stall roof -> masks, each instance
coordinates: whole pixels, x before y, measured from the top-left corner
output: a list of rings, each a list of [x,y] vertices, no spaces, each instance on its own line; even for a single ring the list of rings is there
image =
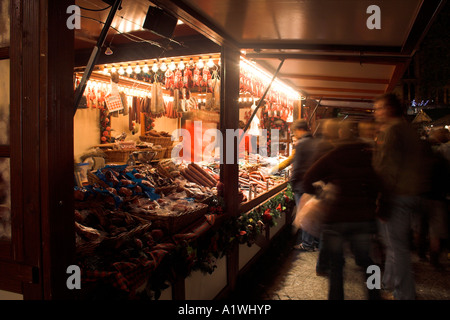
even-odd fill
[[[279,73],[279,78],[311,99],[320,100],[320,105],[346,108],[372,108],[372,100],[375,96],[393,89],[402,76],[419,45],[439,11],[445,5],[445,0],[379,0],[375,1],[357,0],[170,0],[123,0],[119,15],[127,19],[116,17],[116,23],[123,23],[129,20],[128,26],[142,24],[149,5],[155,5],[177,16],[184,24],[178,25],[173,37],[189,48],[208,46],[204,51],[212,52],[225,42],[243,50],[247,58],[253,60],[269,71],[274,72],[282,59],[286,59]],[[87,30],[78,32],[79,49],[83,44],[81,38],[94,40],[102,26],[92,20]],[[369,29],[366,24],[374,12],[367,9],[375,3],[380,10],[380,29]],[[177,45],[141,29],[133,32],[143,38],[161,41],[176,50]],[[87,6],[105,7],[105,2],[98,0],[77,0],[77,4],[82,3]],[[112,43],[117,46],[129,46],[132,41],[118,34]],[[105,21],[107,12],[89,12],[99,20]]]

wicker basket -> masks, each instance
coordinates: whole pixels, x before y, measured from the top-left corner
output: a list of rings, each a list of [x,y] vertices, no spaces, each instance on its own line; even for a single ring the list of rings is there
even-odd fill
[[[146,142],[153,143],[153,145],[160,145],[161,147],[165,147],[172,146],[173,144],[172,137],[156,137],[147,135],[143,136],[141,134],[140,139],[140,140]]]
[[[106,153],[106,158],[107,162],[121,162],[119,163],[127,162],[129,158],[129,155],[133,152],[137,150],[135,149],[131,149],[127,150],[104,150],[105,155]]]
[[[135,214],[142,218],[152,222],[152,227],[157,228],[164,229],[168,231],[169,233],[174,234],[196,221],[206,214],[208,210],[208,205],[202,204],[197,204],[199,207],[195,210],[188,211],[183,213],[166,215],[151,214],[147,215],[143,214]]]
[[[167,148],[165,155],[165,158],[171,158],[172,156],[172,151],[174,147],[173,145],[168,147]]]
[[[155,148],[151,150],[157,153],[156,154],[153,158],[153,160],[158,160],[163,159],[166,153],[167,148],[162,148],[158,149]]]

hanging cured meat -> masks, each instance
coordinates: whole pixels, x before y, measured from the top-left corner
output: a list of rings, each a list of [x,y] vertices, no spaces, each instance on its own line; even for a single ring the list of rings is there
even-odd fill
[[[193,74],[190,68],[185,68],[183,75],[183,84],[185,88],[189,89],[193,87]]]
[[[176,89],[180,89],[183,88],[184,84],[183,79],[183,74],[181,70],[177,69],[175,72],[174,79],[174,86]]]
[[[152,97],[150,106],[151,112],[152,115],[156,117],[162,116],[165,112],[164,102],[163,98],[163,94],[162,90],[161,85],[159,82],[155,82],[152,86]]]
[[[166,89],[170,90],[174,89],[175,85],[174,72],[169,69],[165,72],[165,85]]]
[[[193,86],[195,87],[199,87],[201,86],[201,82],[202,78],[200,70],[199,71],[198,67],[195,67],[194,71],[193,72]]]

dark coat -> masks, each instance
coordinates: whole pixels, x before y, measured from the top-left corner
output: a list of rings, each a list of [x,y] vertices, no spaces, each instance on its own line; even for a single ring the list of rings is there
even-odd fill
[[[310,168],[314,161],[314,157],[316,150],[317,142],[310,133],[309,133],[302,136],[296,144],[295,149],[295,153],[293,162],[292,167],[293,165],[290,181],[292,188],[295,193],[299,194],[303,193],[303,188],[302,183],[303,177],[306,171]]]
[[[372,166],[372,153],[370,145],[358,140],[354,140],[353,142],[341,144],[318,160],[314,164],[305,174],[303,178],[303,186],[306,193],[314,194],[316,190],[312,183],[319,181],[332,184],[335,188],[335,192],[332,199],[327,201],[325,217],[324,223],[349,222],[354,222],[369,221],[375,218],[376,201],[380,187],[380,182]]]

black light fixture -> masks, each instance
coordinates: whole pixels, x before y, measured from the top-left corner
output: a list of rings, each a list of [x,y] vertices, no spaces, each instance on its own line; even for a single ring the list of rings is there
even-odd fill
[[[177,24],[178,19],[172,15],[157,7],[150,6],[147,13],[143,26],[143,28],[148,30],[156,34],[167,38],[171,38]]]

